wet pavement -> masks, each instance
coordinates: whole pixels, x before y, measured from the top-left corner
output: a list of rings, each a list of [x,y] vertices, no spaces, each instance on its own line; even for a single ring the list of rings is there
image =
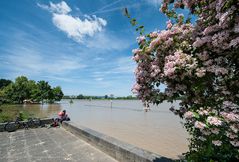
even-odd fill
[[[62,128],[37,128],[39,129],[20,130],[13,132],[0,132],[0,161],[3,162],[50,162],[61,162],[65,161],[84,162],[116,162],[116,160],[110,157],[110,156],[95,148],[89,144],[75,136],[69,132]]]

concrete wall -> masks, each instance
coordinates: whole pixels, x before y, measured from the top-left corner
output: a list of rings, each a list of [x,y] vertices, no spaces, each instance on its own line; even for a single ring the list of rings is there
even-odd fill
[[[44,118],[46,119],[41,119],[41,125],[50,124],[53,122],[53,119],[49,118]],[[0,123],[0,132],[6,131],[4,129],[4,128],[7,123]],[[12,122],[9,124],[14,124],[14,122]],[[21,122],[24,123],[24,122],[25,121]]]
[[[117,160],[121,162],[165,162],[172,161],[172,160],[150,152],[139,148],[129,144],[125,143],[114,138],[108,136],[85,127],[76,125],[72,122],[63,122],[63,127],[67,130],[89,143],[111,156]]]

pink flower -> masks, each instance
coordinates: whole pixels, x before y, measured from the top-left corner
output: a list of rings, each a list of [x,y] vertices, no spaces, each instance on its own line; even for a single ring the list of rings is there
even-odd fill
[[[194,118],[194,116],[193,112],[189,111],[187,111],[184,115],[185,118],[187,119],[191,119],[193,116]]]
[[[206,36],[201,38],[197,37],[195,42],[193,43],[193,47],[200,47],[204,44],[208,42],[211,42],[211,38],[212,40],[211,36]]]
[[[206,28],[205,29],[203,32],[204,35],[207,35],[218,30],[219,29],[220,29],[219,25],[217,23],[216,25],[210,26],[209,26]]]
[[[235,140],[236,141],[230,141],[231,144],[235,147],[239,147],[239,141]]]
[[[199,77],[203,77],[205,75],[206,71],[204,68],[202,68],[198,69],[200,68],[196,69],[196,76]]]
[[[203,63],[203,65],[208,66],[212,65],[213,63],[213,59],[212,61],[211,59]]]
[[[212,143],[216,146],[221,146],[222,142],[222,141],[217,140],[213,140]]]
[[[136,38],[137,42],[140,44],[144,42],[145,42],[145,36],[140,36]]]
[[[168,21],[167,22],[167,29],[171,29],[173,25],[172,24],[171,20],[170,20]]]
[[[205,61],[209,58],[209,56],[207,52],[205,51],[201,54],[197,54],[197,56],[198,56],[200,60]]]
[[[231,47],[237,47],[235,46],[239,45],[239,37],[236,38],[232,40],[231,41],[229,45]],[[238,30],[239,30],[239,29],[238,28]]]
[[[215,75],[223,74],[222,75],[228,74],[228,70],[224,68],[218,67],[215,69]]]
[[[142,52],[142,50],[137,48],[138,49],[133,49],[132,52],[133,54],[137,54],[141,52]]]
[[[223,112],[221,114],[226,121],[229,121],[234,122],[239,121],[239,115],[232,112],[229,113]]]
[[[212,125],[218,126],[222,125],[222,121],[220,120],[216,117],[209,116],[207,119],[207,122]]]
[[[154,38],[158,36],[158,32],[154,31],[155,32],[151,32],[149,36],[151,37],[149,38]]]
[[[140,59],[138,54],[134,56],[133,59],[134,61],[138,62]]]
[[[132,90],[133,93],[138,93],[141,87],[140,85],[136,83],[133,87]]]
[[[200,129],[204,129],[206,126],[207,125],[199,121],[196,121],[194,125],[196,129],[197,128]]]
[[[149,49],[152,51],[159,43],[160,45],[160,38],[158,38],[160,37],[156,38],[150,42]]]
[[[239,23],[235,25],[234,30],[235,33],[239,33]]]
[[[238,136],[235,134],[230,132],[226,132],[226,136],[230,138],[230,139],[234,139]]]
[[[193,42],[193,47],[199,47],[203,45],[205,43],[198,37],[194,43]]]
[[[230,127],[231,129],[234,133],[238,133],[238,129],[235,125],[231,125]]]
[[[166,76],[170,78],[175,78],[176,76],[174,74],[176,69],[180,70],[184,70],[184,74],[180,76],[182,77],[186,76],[184,75],[191,76],[192,69],[195,69],[197,66],[197,62],[195,58],[194,58],[190,55],[186,54],[179,50],[174,53],[174,55],[169,55],[165,57],[164,73],[165,75]]]

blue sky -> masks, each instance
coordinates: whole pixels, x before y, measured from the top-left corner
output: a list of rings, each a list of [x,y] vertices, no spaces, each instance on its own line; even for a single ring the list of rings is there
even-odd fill
[[[44,80],[48,81],[53,86],[61,85],[63,92],[67,95],[76,95],[80,94],[89,95],[100,95],[113,94],[116,96],[121,96],[132,95],[131,89],[135,81],[134,73],[135,64],[132,59],[132,49],[138,47],[135,40],[138,35],[130,24],[128,19],[122,14],[122,8],[127,7],[133,17],[135,17],[141,24],[145,26],[146,32],[165,28],[166,17],[159,12],[160,0],[70,0],[62,1],[54,0],[50,1],[44,0],[0,0],[0,78],[2,78],[14,80],[17,76],[23,75],[35,81]]]

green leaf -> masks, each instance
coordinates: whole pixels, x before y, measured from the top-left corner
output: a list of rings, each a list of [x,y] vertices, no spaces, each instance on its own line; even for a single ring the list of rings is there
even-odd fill
[[[145,30],[144,31],[144,27],[143,30],[142,28],[140,34],[143,35]]]
[[[137,22],[135,18],[134,18],[130,20],[131,25],[133,26],[137,25]]]
[[[199,114],[195,112],[193,112],[193,113],[195,117],[195,118],[199,119]]]
[[[191,21],[191,17],[189,17],[186,19],[186,23],[190,23]]]
[[[143,29],[144,27],[145,26],[140,26],[137,28]]]

